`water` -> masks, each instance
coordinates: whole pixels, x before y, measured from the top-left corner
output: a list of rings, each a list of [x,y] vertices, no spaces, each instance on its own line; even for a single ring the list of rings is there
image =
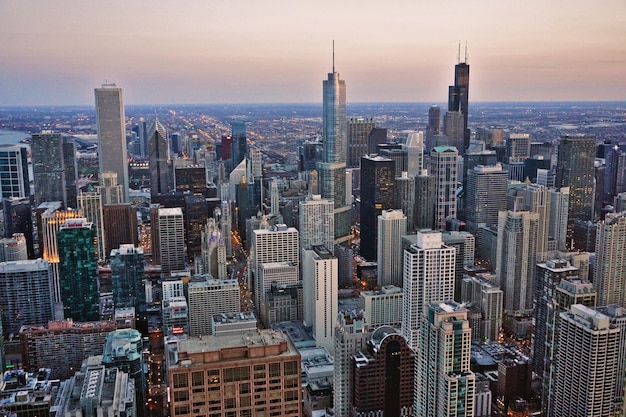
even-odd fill
[[[27,133],[12,130],[0,129],[0,145],[14,145],[19,143],[23,139],[32,137]]]

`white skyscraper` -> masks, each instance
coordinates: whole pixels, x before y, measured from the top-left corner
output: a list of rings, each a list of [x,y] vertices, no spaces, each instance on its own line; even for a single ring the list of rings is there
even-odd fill
[[[420,131],[409,132],[405,146],[407,153],[407,172],[409,177],[415,177],[419,175],[423,169],[424,138],[424,133]]]
[[[208,279],[198,282],[190,282],[188,289],[189,319],[190,323],[189,330],[191,336],[199,336],[212,334],[212,315],[219,314],[235,313],[240,311],[240,289],[237,280],[223,280]]]
[[[399,329],[402,321],[403,289],[392,285],[380,287],[380,290],[370,291],[360,291],[359,304],[363,312],[365,319],[372,329],[382,326],[390,326]]]
[[[96,116],[96,120],[98,136],[98,145],[99,167],[99,172],[111,171],[115,172],[120,185],[122,185],[124,201],[128,201],[128,169],[124,107],[122,93],[122,88],[117,88],[115,84],[103,84],[101,88],[95,88]]]
[[[158,208],[158,236],[160,259],[162,273],[167,274],[173,271],[179,271],[185,268],[185,250],[184,227],[182,208]]]
[[[620,213],[611,213],[607,214],[605,220],[598,223],[596,235],[596,259],[593,283],[598,295],[598,305],[617,304],[626,307],[626,212]]]
[[[263,282],[260,278],[261,274],[261,265],[265,263],[282,262],[287,262],[291,263],[297,267],[299,266],[299,233],[295,228],[289,227],[283,224],[279,224],[268,229],[253,230],[250,254],[251,267],[254,279],[252,288],[254,295],[255,306],[258,312],[257,317],[261,316],[260,311],[261,301],[265,291]]]
[[[103,221],[103,206],[100,194],[96,192],[80,192],[77,199],[78,201],[78,208],[82,211],[82,215],[95,226],[97,242],[96,247],[96,253],[99,260],[103,261],[110,255],[105,252],[104,222]]]
[[[378,272],[378,287],[390,285],[401,287],[403,279],[402,272],[402,235],[406,234],[406,229],[407,219],[401,210],[395,210],[391,209],[382,211],[382,214],[378,216],[378,231],[377,250]]]
[[[420,334],[420,348],[416,352],[414,415],[422,417],[456,416],[461,415],[469,417],[474,416],[474,404],[475,376],[470,370],[471,331],[467,317],[467,311],[463,306],[451,301],[428,304],[425,307]]]
[[[422,324],[421,318],[426,304],[442,300],[452,300],[454,295],[456,248],[445,246],[442,242],[442,233],[433,231],[420,231],[417,235],[417,243],[404,250],[403,291],[403,306],[402,335],[413,350],[419,349],[419,331]]]
[[[457,166],[458,152],[456,148],[451,146],[440,146],[432,149],[430,154],[431,158],[431,168],[430,173],[435,179],[435,227],[439,230],[444,230],[445,220],[448,217],[456,218],[457,203],[456,192],[458,187],[457,178],[458,167]]]
[[[323,246],[315,246],[310,250],[303,250],[303,283],[304,323],[312,327],[317,346],[325,347],[332,354],[334,350],[333,336],[338,307],[338,259]]]
[[[362,311],[359,312],[353,311],[342,311],[336,317],[336,323],[334,331],[334,362],[333,385],[333,404],[336,417],[351,417],[351,403],[350,399],[352,375],[352,365],[351,356],[360,351],[366,351],[367,343],[370,339],[371,331]]]
[[[279,214],[280,212],[279,202],[280,200],[280,194],[278,186],[278,180],[275,179],[270,182],[271,211],[271,214]]]
[[[539,214],[526,211],[501,211],[499,215],[497,243],[497,261],[496,270],[497,282],[504,294],[504,310],[524,310],[533,308],[534,284],[533,280],[537,256],[537,241]]]
[[[612,324],[610,318],[598,311],[580,304],[574,304],[569,311],[561,313],[556,333],[558,349],[553,377],[551,384],[549,417],[581,417],[612,416],[617,383],[620,353],[620,328]]]
[[[332,200],[324,199],[319,195],[311,195],[306,200],[299,202],[299,219],[300,247],[304,249],[308,249],[313,246],[322,245],[332,251],[334,244],[334,206]]]
[[[28,150],[25,145],[16,145],[14,146],[4,145],[0,147],[0,172],[2,176],[2,180],[0,183],[0,198],[8,198],[12,197],[21,198],[30,196],[29,178],[28,169],[28,161],[27,156]]]

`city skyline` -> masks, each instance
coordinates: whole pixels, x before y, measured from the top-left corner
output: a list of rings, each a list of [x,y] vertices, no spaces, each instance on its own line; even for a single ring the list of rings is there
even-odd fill
[[[0,106],[37,105],[79,105],[92,103],[91,90],[104,82],[114,82],[124,90],[127,104],[294,103],[319,102],[319,78],[332,68],[332,40],[336,46],[336,71],[348,82],[348,102],[444,102],[447,87],[453,82],[459,42],[461,62],[465,60],[465,41],[473,70],[471,101],[597,101],[622,100],[626,93],[626,80],[621,76],[626,68],[626,45],[623,27],[626,22],[626,4],[617,0],[606,1],[601,8],[584,1],[545,4],[536,0],[513,5],[491,0],[459,4],[398,1],[388,8],[370,1],[284,3],[276,1],[256,2],[251,1],[206,3],[194,0],[180,4],[112,1],[104,5],[65,0],[48,4],[29,0],[0,2],[0,98]]]

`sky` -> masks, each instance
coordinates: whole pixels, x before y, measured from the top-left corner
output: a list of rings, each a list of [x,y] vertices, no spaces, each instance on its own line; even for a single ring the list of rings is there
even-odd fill
[[[335,41],[335,69],[346,82],[348,102],[446,102],[448,85],[452,84],[460,41],[462,61],[466,42],[470,76],[470,101],[595,101],[626,100],[626,0],[528,0],[520,1],[486,0],[160,0],[0,0],[0,106],[35,105],[94,105],[94,88],[111,81],[123,88],[125,104],[275,103],[316,103],[322,101],[322,81],[332,69],[332,45]]]

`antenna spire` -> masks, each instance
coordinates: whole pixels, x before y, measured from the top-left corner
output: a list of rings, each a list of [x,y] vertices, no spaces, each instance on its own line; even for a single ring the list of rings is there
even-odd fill
[[[461,46],[461,42],[459,39],[458,45],[457,60],[457,64],[460,63],[460,56]]]
[[[334,74],[335,70],[335,54],[334,39],[332,42],[332,71]]]
[[[469,62],[468,61],[468,55],[467,44],[467,40],[465,43],[465,63]]]

